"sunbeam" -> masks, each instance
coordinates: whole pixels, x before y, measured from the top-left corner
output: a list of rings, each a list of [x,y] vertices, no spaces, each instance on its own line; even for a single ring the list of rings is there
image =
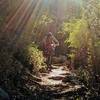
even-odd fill
[[[100,100],[100,41],[100,0],[0,0],[0,100],[59,100]]]
[[[19,20],[17,19],[21,17],[20,16],[26,7],[28,3],[29,2],[24,1],[22,4],[21,6],[20,4],[20,6],[11,18],[10,20],[8,19],[9,20],[4,29],[4,31],[10,30],[8,29],[11,28],[12,30],[11,25],[12,27],[15,23],[16,25],[16,22]]]

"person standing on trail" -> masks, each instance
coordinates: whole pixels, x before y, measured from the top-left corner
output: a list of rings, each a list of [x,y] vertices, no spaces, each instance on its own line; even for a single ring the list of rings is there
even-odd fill
[[[58,41],[50,31],[49,33],[47,33],[43,40],[43,51],[44,55],[46,58],[46,63],[49,69],[50,68],[51,68],[52,61],[50,60],[52,60],[52,56],[53,56],[55,52],[55,49],[58,45],[59,47],[59,42]]]

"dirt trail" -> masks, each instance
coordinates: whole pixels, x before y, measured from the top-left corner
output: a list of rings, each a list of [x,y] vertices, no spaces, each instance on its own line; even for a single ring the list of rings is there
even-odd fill
[[[50,86],[55,85],[60,85],[64,83],[62,81],[66,76],[68,73],[70,76],[71,73],[68,69],[66,70],[65,71],[63,66],[61,67],[53,66],[53,67],[49,73],[44,73],[46,74],[42,73],[42,83],[40,84],[47,85],[52,85]]]
[[[76,92],[82,88],[83,87],[78,80],[75,75],[75,74],[70,71],[71,70],[65,69],[65,67],[63,66],[53,66],[53,67],[49,73],[42,73],[41,80],[42,78],[42,82],[40,83],[43,87],[43,92],[48,94],[50,95],[54,95],[58,96],[59,94],[59,96],[63,95],[67,95],[65,94],[71,92]]]

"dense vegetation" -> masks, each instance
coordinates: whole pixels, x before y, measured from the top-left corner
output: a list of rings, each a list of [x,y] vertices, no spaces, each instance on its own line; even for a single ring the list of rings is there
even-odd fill
[[[44,65],[45,59],[43,56],[41,41],[47,32],[51,31],[57,38],[60,44],[60,46],[56,48],[56,56],[58,56],[62,55],[67,57],[67,60],[71,60],[71,62],[70,66],[72,66],[73,67],[76,74],[79,78],[85,85],[87,89],[85,97],[86,98],[81,100],[95,100],[94,98],[96,98],[100,97],[100,67],[99,69],[100,63],[100,10],[100,0],[66,0],[62,1],[58,0],[51,0],[50,2],[46,0],[35,0],[31,1],[27,0],[18,0],[14,3],[13,0],[9,0],[5,4],[5,0],[1,0],[4,7],[0,6],[0,87],[7,91],[12,96],[16,94],[12,94],[11,90],[18,92],[18,95],[23,95],[27,97],[25,93],[22,92],[25,91],[29,93],[29,94],[31,98],[31,93],[33,93],[34,92],[29,89],[25,89],[22,91],[17,90],[17,88],[24,88],[24,85],[22,83],[25,83],[25,81],[21,83],[21,79],[28,70],[32,75],[40,76],[39,75],[39,74],[41,70],[45,70]],[[19,6],[21,10],[19,10]],[[24,13],[23,9],[25,9]],[[76,100],[78,100],[77,97]],[[35,90],[34,93],[36,92]],[[35,93],[34,96],[35,98]],[[79,99],[80,100],[80,96]]]

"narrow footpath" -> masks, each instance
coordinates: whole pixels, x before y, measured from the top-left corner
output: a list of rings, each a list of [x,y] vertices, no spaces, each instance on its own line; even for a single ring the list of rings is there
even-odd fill
[[[42,94],[48,97],[48,96],[51,97],[60,98],[62,99],[57,99],[58,100],[66,100],[65,98],[67,97],[65,96],[70,96],[74,94],[76,95],[76,94],[80,93],[80,92],[84,87],[84,85],[78,80],[77,76],[64,66],[53,66],[50,72],[46,73],[41,73],[41,80],[43,80],[39,83],[42,87],[41,94]],[[56,100],[56,99],[52,99],[52,100]]]

